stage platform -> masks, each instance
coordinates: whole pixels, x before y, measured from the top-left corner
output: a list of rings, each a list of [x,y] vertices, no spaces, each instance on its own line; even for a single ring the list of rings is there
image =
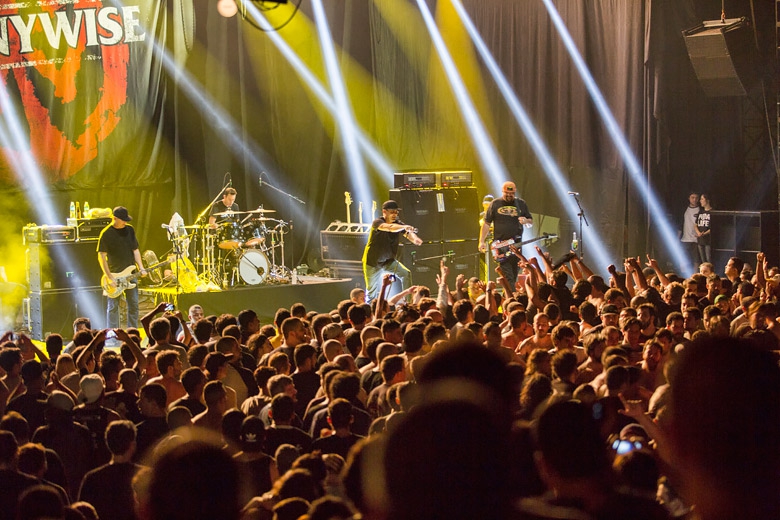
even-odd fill
[[[303,303],[308,311],[328,312],[336,308],[339,301],[349,298],[349,292],[361,282],[348,278],[329,278],[309,276],[298,276],[298,284],[273,284],[236,287],[221,291],[209,292],[177,293],[175,288],[140,288],[140,294],[151,308],[163,301],[172,303],[186,316],[190,306],[195,304],[202,305],[205,315],[228,313],[236,315],[243,309],[253,309],[258,315],[261,324],[272,324],[275,313],[281,307],[289,308],[295,302]]]

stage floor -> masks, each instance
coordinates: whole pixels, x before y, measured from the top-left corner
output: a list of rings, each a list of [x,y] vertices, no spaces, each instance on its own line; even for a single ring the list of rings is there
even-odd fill
[[[293,304],[298,302],[303,303],[308,311],[329,312],[336,308],[339,301],[349,298],[349,292],[361,282],[348,278],[328,278],[309,276],[298,276],[298,284],[273,284],[236,287],[221,291],[209,292],[177,293],[176,288],[140,288],[141,300],[146,300],[144,307],[151,308],[164,301],[174,304],[186,318],[189,307],[195,304],[202,305],[205,315],[229,313],[236,315],[243,309],[252,309],[257,313],[261,324],[271,324],[278,308],[289,308]]]

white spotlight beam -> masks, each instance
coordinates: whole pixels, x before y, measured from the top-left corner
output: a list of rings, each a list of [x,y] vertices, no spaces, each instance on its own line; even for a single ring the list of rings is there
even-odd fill
[[[608,133],[612,139],[624,163],[631,178],[638,188],[644,189],[645,203],[650,213],[657,216],[653,221],[658,225],[662,238],[670,251],[677,265],[683,266],[692,274],[693,268],[691,261],[684,252],[677,237],[675,230],[665,217],[665,212],[663,206],[658,199],[612,113],[596,82],[589,70],[559,13],[551,0],[542,0],[559,35],[566,48],[586,87]]]
[[[360,200],[372,200],[366,177],[366,171],[356,137],[356,125],[352,107],[339,65],[336,51],[328,25],[327,19],[321,0],[312,0],[312,6],[327,74],[334,102],[337,109],[335,115],[339,123],[339,130],[343,146],[347,169]]]
[[[543,169],[552,183],[560,200],[571,220],[576,222],[578,218],[579,208],[570,196],[565,195],[573,190],[553,158],[526,111],[507,80],[462,4],[460,0],[450,0],[495,82],[509,107],[511,112],[530,144]],[[595,229],[592,233],[587,233],[587,243],[599,266],[606,266],[613,263],[598,233]]]
[[[319,80],[303,62],[295,52],[279,34],[272,30],[272,26],[261,12],[253,3],[249,2],[245,4],[248,13],[252,18],[263,30],[267,31],[265,34],[283,55],[317,99],[333,116],[337,118],[338,110],[336,102]],[[386,183],[392,184],[392,175],[395,169],[370,138],[359,127],[354,129],[355,139],[368,160],[381,175]]]
[[[508,172],[482,122],[446,45],[443,40],[425,0],[417,0],[417,3],[444,69],[449,83],[458,102],[458,107],[464,119],[467,128],[484,170],[489,175],[493,190],[499,190],[503,182],[510,180]]]
[[[19,150],[18,157],[9,158],[16,177],[28,195],[28,200],[34,201],[32,208],[36,215],[37,220],[46,224],[58,224],[58,219],[43,175],[30,152],[30,147],[19,119],[16,109],[10,99],[4,82],[0,80],[0,111],[3,115],[3,124],[0,128],[0,145],[9,150]],[[97,319],[103,311],[95,306],[93,300],[80,291],[76,291],[74,297],[79,308],[83,309],[87,315]],[[72,272],[77,271],[75,263],[70,253],[63,251],[63,256],[59,259],[63,264],[66,270]]]

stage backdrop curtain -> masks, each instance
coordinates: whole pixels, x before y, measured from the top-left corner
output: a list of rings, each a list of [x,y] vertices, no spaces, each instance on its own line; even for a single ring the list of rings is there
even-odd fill
[[[216,2],[139,0],[122,4],[105,1],[43,7],[15,4],[0,8],[0,79],[7,95],[2,100],[0,184],[4,214],[0,234],[17,247],[24,223],[64,223],[70,199],[106,207],[123,204],[134,214],[142,245],[162,255],[169,246],[159,225],[176,210],[191,224],[228,181],[238,190],[241,209],[264,207],[290,224],[285,253],[287,266],[319,263],[319,231],[334,219],[345,220],[344,191],[353,193],[352,219],[357,220],[357,202],[364,202],[363,219],[370,219],[370,201],[384,201],[395,170],[461,168],[473,170],[481,195],[495,189],[471,136],[414,0],[325,0],[321,3],[352,107],[331,112],[316,91],[332,92],[311,1],[305,0],[293,20],[276,34],[259,31],[240,15],[227,19],[217,15]],[[627,2],[623,0],[560,0],[552,1],[644,174],[632,179],[542,1],[461,0],[572,190],[580,192],[593,234],[599,233],[613,261],[654,249],[660,242],[655,235],[658,212],[674,218],[681,210],[687,189],[709,189],[728,202],[715,206],[724,209],[762,209],[777,191],[773,178],[750,179],[747,194],[733,188],[735,170],[743,161],[741,100],[707,100],[703,96],[685,51],[680,30],[719,15],[703,0]],[[561,217],[561,240],[550,249],[562,255],[577,224],[561,207],[567,195],[554,189],[447,0],[426,0],[499,157],[533,212]],[[375,143],[383,161],[371,162],[362,154],[362,175],[350,177],[343,116],[352,117],[368,141]],[[274,26],[284,24],[297,0],[264,13]],[[274,43],[279,38],[306,69],[302,73]],[[647,182],[658,195],[662,207],[647,210]],[[749,13],[749,0],[733,1],[734,17]],[[32,22],[29,41],[19,37]]]

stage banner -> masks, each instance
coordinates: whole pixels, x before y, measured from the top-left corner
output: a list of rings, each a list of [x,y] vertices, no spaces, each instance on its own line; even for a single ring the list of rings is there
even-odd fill
[[[167,137],[165,109],[172,69],[184,54],[182,50],[190,47],[194,23],[191,2],[147,0],[118,2],[83,0],[41,0],[0,4],[0,187],[20,185],[24,178],[37,173],[45,183],[68,189],[154,185],[170,177],[174,154]]]

